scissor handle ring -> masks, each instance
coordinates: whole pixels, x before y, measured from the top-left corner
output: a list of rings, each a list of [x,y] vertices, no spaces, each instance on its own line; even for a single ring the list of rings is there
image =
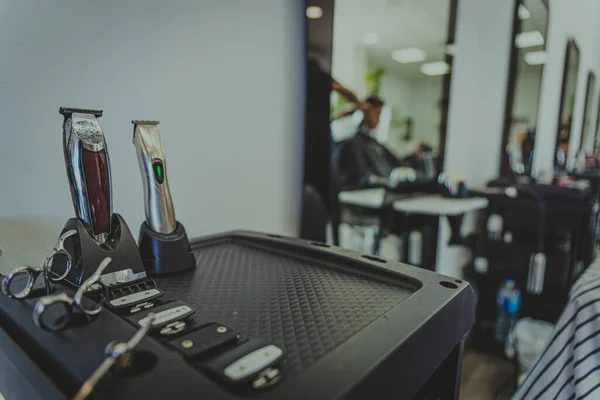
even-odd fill
[[[45,260],[44,265],[44,269],[48,278],[52,282],[57,282],[65,279],[70,272],[72,265],[72,259],[70,253],[63,248],[57,247],[52,255]],[[67,261],[65,271],[62,275],[58,276],[55,272],[51,270],[51,265],[54,259],[58,255],[62,255],[66,257]]]
[[[62,234],[59,238],[56,244],[55,249],[56,251],[61,250],[65,250],[64,243],[68,238],[73,236],[78,233],[77,232],[76,230],[69,230]]]
[[[84,313],[89,316],[94,316],[101,312],[103,308],[102,302],[108,297],[108,292],[107,288],[103,283],[99,282],[94,282],[89,285],[97,284],[102,287],[102,297],[100,302],[98,302],[98,306],[92,309],[86,308],[83,304],[83,298],[86,291],[88,287],[81,286],[75,294],[73,299],[76,306]]]
[[[72,306],[73,301],[69,296],[64,293],[60,293],[56,295],[46,296],[39,299],[36,303],[33,310],[33,319],[36,326],[41,329],[48,331],[61,331],[68,325],[72,318],[73,309]],[[66,306],[64,308],[67,314],[61,323],[53,326],[47,326],[42,317],[48,306],[61,302]]]
[[[5,276],[1,283],[2,292],[6,295],[13,298],[18,299],[23,299],[27,297],[30,293],[33,287],[36,277],[35,269],[29,266],[24,266],[15,269]],[[13,294],[10,290],[10,285],[13,279],[17,276],[26,272],[28,279],[25,288],[21,291]]]

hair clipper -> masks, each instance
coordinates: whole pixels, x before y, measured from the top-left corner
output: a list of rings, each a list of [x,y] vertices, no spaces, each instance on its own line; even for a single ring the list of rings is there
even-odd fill
[[[97,119],[102,116],[102,111],[60,107],[59,112],[64,116],[63,129],[63,147],[67,174],[76,215],[82,221],[93,238],[100,243],[105,243],[111,230],[110,225],[112,210],[111,175],[109,158],[104,135]]]
[[[146,223],[149,229],[160,234],[170,234],[176,230],[177,224],[167,177],[165,156],[159,132],[157,128],[158,121],[132,121],[134,127],[133,142],[136,148],[144,189]]]

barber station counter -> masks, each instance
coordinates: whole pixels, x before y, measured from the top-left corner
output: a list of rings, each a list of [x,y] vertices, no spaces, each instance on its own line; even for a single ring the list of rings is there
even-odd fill
[[[381,220],[385,218],[394,219],[394,215],[385,212],[387,206],[394,214],[410,217],[409,230],[404,233],[404,228],[397,226],[396,228],[400,233],[404,241],[402,259],[404,261],[409,260],[409,247],[408,243],[411,231],[420,231],[424,239],[421,250],[421,266],[431,270],[435,270],[437,245],[437,229],[440,222],[440,217],[457,217],[464,214],[486,208],[488,204],[488,199],[484,197],[462,198],[448,198],[440,195],[424,194],[394,194],[387,191],[383,188],[373,188],[339,192],[338,199],[343,206],[355,208],[370,214],[377,214]],[[386,222],[380,220],[380,225]]]
[[[393,202],[393,209],[398,212],[409,214],[430,215],[436,216],[457,215],[485,208],[488,204],[488,200],[484,197],[466,198],[448,198],[440,195],[418,194],[413,195],[393,195],[398,197]],[[342,204],[376,210],[382,209],[387,189],[377,188],[372,189],[364,189],[340,192],[338,198]]]

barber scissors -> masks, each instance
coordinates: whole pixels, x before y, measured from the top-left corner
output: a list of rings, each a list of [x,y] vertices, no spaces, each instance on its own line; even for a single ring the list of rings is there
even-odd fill
[[[63,280],[70,272],[72,265],[72,258],[69,252],[65,249],[64,244],[66,239],[76,234],[77,230],[69,230],[61,235],[54,247],[50,256],[46,258],[42,266],[38,268],[28,266],[24,266],[16,268],[3,278],[1,285],[2,292],[8,296],[17,299],[23,299],[29,296],[33,288],[35,282],[40,275],[43,275],[46,288],[46,293],[49,294],[50,290],[49,282],[57,282]],[[66,267],[62,275],[52,271],[52,267],[55,257],[60,255],[66,257]]]
[[[106,257],[100,264],[94,274],[84,281],[72,297],[63,292],[56,294],[42,297],[36,302],[33,312],[33,320],[37,327],[44,330],[55,331],[61,330],[66,327],[72,318],[74,308],[81,310],[86,315],[90,317],[98,314],[102,309],[102,302],[99,302],[95,308],[87,308],[83,302],[84,295],[97,285],[106,289],[104,285],[101,281],[101,275],[112,260],[110,257]]]
[[[134,349],[146,335],[150,329],[155,318],[154,313],[148,314],[149,323],[143,325],[127,343],[115,341],[111,342],[105,347],[105,354],[107,357],[88,379],[85,381],[77,393],[72,400],[84,400],[90,395],[96,385],[115,363],[119,363],[120,367],[128,367],[131,363],[131,353]]]

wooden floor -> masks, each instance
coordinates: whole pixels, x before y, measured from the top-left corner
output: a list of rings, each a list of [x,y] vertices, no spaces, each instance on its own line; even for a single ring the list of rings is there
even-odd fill
[[[510,362],[502,358],[470,350],[466,350],[463,360],[463,366],[460,400],[484,400],[493,399],[494,394],[499,387],[509,378],[513,370]],[[511,398],[511,389],[507,388],[498,398],[503,400]]]

